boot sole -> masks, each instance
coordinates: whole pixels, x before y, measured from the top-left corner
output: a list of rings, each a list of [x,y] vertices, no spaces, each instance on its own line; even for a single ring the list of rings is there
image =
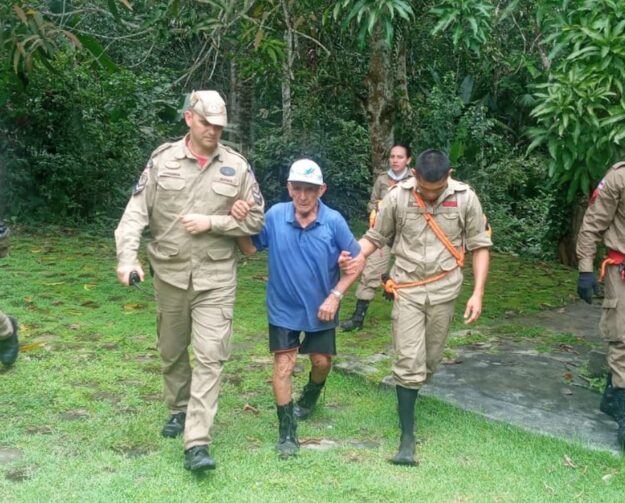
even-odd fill
[[[413,467],[419,465],[417,464],[419,463],[414,460],[402,460],[390,459],[387,461],[391,464],[398,466],[411,466]]]
[[[206,464],[201,464],[197,466],[192,466],[185,464],[184,467],[186,470],[194,472],[199,472],[216,469],[216,464],[212,463],[204,463]]]

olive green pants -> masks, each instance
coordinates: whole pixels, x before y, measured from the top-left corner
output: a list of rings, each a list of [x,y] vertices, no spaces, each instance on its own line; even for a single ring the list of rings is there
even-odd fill
[[[11,336],[13,329],[12,325],[8,316],[1,311],[0,312],[0,340],[5,339]]]
[[[606,271],[605,284],[605,295],[602,307],[602,314],[599,326],[601,335],[608,343],[608,365],[612,374],[612,385],[617,388],[625,388],[625,282],[621,279],[617,266],[609,266]]]
[[[191,285],[185,290],[169,285],[155,275],[154,282],[157,304],[157,323],[158,347],[162,361],[162,371],[164,379],[164,399],[171,413],[186,412],[184,439],[184,449],[199,445],[211,444],[211,431],[216,413],[223,366],[230,356],[233,306],[235,298],[235,285],[206,291],[195,292]],[[192,345],[195,361],[192,369],[188,349]]]
[[[370,301],[374,299],[376,291],[381,285],[381,276],[389,271],[389,266],[391,257],[390,248],[386,246],[377,250],[368,257],[365,266],[358,283],[356,294],[357,299]]]
[[[395,300],[392,315],[393,348],[396,356],[392,369],[393,376],[396,384],[409,389],[419,389],[432,376],[442,359],[443,350],[447,340],[449,327],[454,315],[455,299],[441,304],[418,304],[411,302],[400,294],[399,298]]]

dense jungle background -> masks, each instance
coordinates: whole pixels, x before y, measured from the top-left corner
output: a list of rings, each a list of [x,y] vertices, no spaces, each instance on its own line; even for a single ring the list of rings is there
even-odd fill
[[[217,89],[227,98],[230,124],[223,138],[248,156],[269,204],[285,198],[284,182],[289,164],[298,157],[310,156],[322,164],[330,189],[325,199],[352,221],[364,220],[373,175],[386,169],[386,153],[393,142],[409,143],[415,152],[432,147],[448,150],[458,178],[474,185],[494,227],[496,250],[540,258],[557,258],[571,265],[574,236],[588,196],[613,161],[621,158],[625,136],[625,0],[440,0],[176,0],[156,1],[140,0],[10,1],[0,3],[0,214],[11,224],[85,226],[111,231],[151,151],[161,143],[181,136],[185,130],[181,117],[185,94],[194,89]]]

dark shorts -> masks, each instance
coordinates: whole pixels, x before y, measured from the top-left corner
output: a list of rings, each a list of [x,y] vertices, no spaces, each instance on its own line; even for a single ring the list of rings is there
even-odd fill
[[[299,348],[299,353],[304,354],[316,353],[328,355],[336,355],[336,328],[314,332],[304,332],[304,337],[300,344],[301,331],[287,329],[269,324],[269,347],[271,352],[277,352],[286,351]]]

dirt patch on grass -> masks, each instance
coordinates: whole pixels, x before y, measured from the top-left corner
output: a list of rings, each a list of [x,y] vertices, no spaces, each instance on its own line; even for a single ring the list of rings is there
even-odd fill
[[[16,460],[21,458],[23,455],[23,451],[20,449],[8,447],[0,447],[0,465],[8,464]]]
[[[147,455],[155,449],[145,446],[129,445],[111,446],[111,450],[127,458],[136,458]]]
[[[13,482],[23,482],[33,477],[34,467],[23,467],[21,468],[17,468],[9,471],[5,474],[5,478]]]
[[[90,417],[89,412],[85,409],[76,409],[67,411],[57,414],[57,418],[62,421],[72,421],[84,419]]]

